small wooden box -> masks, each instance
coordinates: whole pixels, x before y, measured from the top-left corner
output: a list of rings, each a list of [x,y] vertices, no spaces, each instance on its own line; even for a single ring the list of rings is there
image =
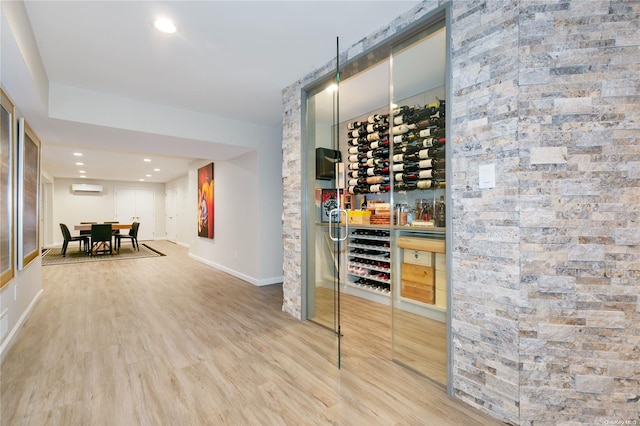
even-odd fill
[[[426,266],[430,267],[434,265],[433,256],[433,252],[427,252],[418,250],[404,249],[404,262],[413,264]]]
[[[429,304],[434,304],[434,292],[433,288],[421,287],[414,285],[417,283],[405,282],[403,280],[401,290],[401,296],[407,298]]]
[[[397,239],[397,246],[401,248],[408,249],[431,252],[440,253],[445,253],[445,243],[444,239],[425,238],[417,237],[412,237],[402,236]]]
[[[401,296],[411,299],[430,304],[434,304],[434,268],[405,262],[402,265],[401,277],[402,281],[401,292]]]

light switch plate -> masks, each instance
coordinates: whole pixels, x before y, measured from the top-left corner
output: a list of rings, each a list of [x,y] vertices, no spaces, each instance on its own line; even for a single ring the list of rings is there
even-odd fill
[[[482,189],[495,188],[495,164],[488,164],[484,165],[479,165],[479,188]]]

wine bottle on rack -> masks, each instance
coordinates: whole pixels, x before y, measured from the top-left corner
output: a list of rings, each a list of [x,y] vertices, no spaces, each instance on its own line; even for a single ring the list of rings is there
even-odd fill
[[[383,123],[375,123],[373,124],[369,124],[366,126],[366,130],[370,133],[372,133],[378,131],[387,131],[388,127],[389,126]]]
[[[387,192],[390,190],[390,186],[388,185],[378,184],[374,184],[376,185],[372,185],[369,187],[369,191],[373,193],[386,192]]]
[[[370,143],[369,147],[370,149],[374,149],[383,147],[387,147],[389,146],[389,142],[388,138],[386,138],[384,139],[378,140]]]
[[[352,121],[354,122],[349,122],[347,125],[347,129],[349,130],[353,130],[357,129],[366,123],[359,121]]]
[[[411,182],[416,181],[419,179],[419,175],[416,173],[396,173],[394,177],[394,180],[400,182]]]
[[[396,181],[394,184],[394,189],[397,191],[409,191],[417,189],[417,183],[415,182],[408,182]]]
[[[380,122],[384,122],[388,116],[388,115],[377,114],[373,114],[368,117],[367,122],[370,123]]]
[[[390,179],[389,176],[378,175],[376,176],[370,176],[365,179],[365,183],[370,185],[375,184],[381,184],[388,183]]]
[[[424,138],[428,137],[437,138],[444,137],[445,135],[445,130],[444,128],[436,127],[428,127],[419,131],[419,136]]]
[[[368,168],[367,167],[366,172],[368,176],[389,174],[389,167],[384,167],[376,166],[374,167]]]
[[[422,169],[443,169],[445,168],[446,160],[444,159],[440,159],[428,158],[430,159],[426,159],[419,161],[419,168]]]
[[[386,167],[389,165],[389,161],[385,158],[370,158],[366,159],[366,167],[382,166]]]
[[[416,184],[417,188],[420,189],[431,189],[433,186],[433,181],[431,180],[418,180]]]
[[[431,169],[423,169],[418,173],[419,179],[430,179],[441,180],[445,179],[446,174],[445,170]]]
[[[441,147],[430,147],[432,148],[428,148],[428,154],[427,154],[429,158],[445,158],[446,152],[444,151],[446,150]]]
[[[395,136],[406,133],[410,131],[409,127],[405,124],[399,124],[401,125],[397,125],[392,128],[392,133],[395,135],[394,137],[394,141],[395,143]]]
[[[393,165],[392,170],[394,172],[401,172],[405,173],[410,172],[416,172],[420,170],[419,164],[417,163],[397,163]]]
[[[368,193],[368,187],[364,186],[349,186],[348,191],[351,194],[364,194]]]

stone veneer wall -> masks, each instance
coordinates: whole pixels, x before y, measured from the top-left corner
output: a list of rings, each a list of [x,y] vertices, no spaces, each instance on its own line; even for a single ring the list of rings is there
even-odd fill
[[[451,193],[452,231],[452,290],[453,388],[457,397],[503,421],[525,425],[640,424],[640,1],[590,0],[452,1],[452,99],[448,99],[453,147]],[[301,125],[300,106],[301,87],[333,68],[331,64],[284,90],[283,148],[285,277],[283,310],[299,318],[301,313]],[[340,57],[342,62],[394,33],[438,6],[439,2],[426,2],[351,48]],[[497,187],[478,189],[478,166],[496,164]]]

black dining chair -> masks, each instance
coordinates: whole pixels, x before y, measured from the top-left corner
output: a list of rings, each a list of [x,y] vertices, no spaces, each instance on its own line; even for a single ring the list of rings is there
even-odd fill
[[[115,234],[116,242],[116,250],[120,250],[121,242],[122,239],[131,239],[132,244],[133,248],[139,250],[139,246],[137,238],[140,222],[133,222],[130,230],[128,235],[122,234]]]
[[[78,234],[87,236],[88,239],[90,239],[91,233],[91,231],[89,230],[80,230]],[[80,222],[81,225],[86,224],[95,224],[98,222],[88,221],[83,221],[85,222]]]
[[[64,240],[61,253],[64,258],[66,256],[66,252],[69,242],[75,241],[79,241],[79,251],[84,247],[85,252],[89,246],[89,237],[85,235],[71,236],[70,232],[66,224],[60,223],[60,227],[63,235]]]
[[[113,254],[112,235],[112,224],[92,224],[91,229],[91,254],[106,253]]]

